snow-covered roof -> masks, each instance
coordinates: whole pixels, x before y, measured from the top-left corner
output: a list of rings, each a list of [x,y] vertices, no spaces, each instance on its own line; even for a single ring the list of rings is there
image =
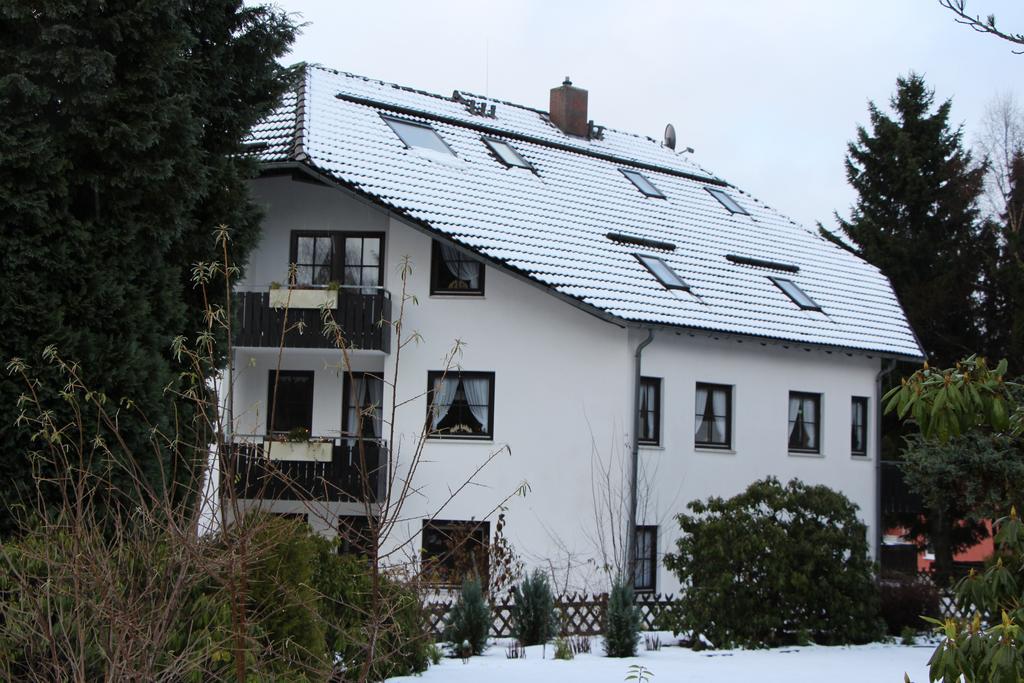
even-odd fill
[[[599,140],[568,136],[551,123],[543,111],[474,95],[441,96],[310,65],[297,92],[287,97],[278,110],[252,132],[251,147],[263,163],[299,162],[498,265],[529,277],[599,315],[630,324],[672,326],[916,358],[923,354],[886,277],[877,268],[801,226],[697,164],[688,153],[679,153],[650,138],[606,128]],[[406,147],[381,115],[430,124],[454,154]],[[638,253],[659,257],[675,271],[690,289],[666,289],[634,255]],[[481,138],[490,137],[509,142],[534,169],[505,167]],[[801,309],[770,277],[790,279],[820,306],[820,310]],[[639,170],[665,197],[646,197],[620,170]],[[674,244],[674,251],[609,239],[608,232]],[[748,213],[731,213],[707,189],[724,188]],[[729,255],[785,264],[788,270],[752,265]],[[493,117],[472,112],[467,99],[494,110]]]

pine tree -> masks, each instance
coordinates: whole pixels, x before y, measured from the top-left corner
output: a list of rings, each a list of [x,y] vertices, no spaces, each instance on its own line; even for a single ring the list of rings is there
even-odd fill
[[[44,385],[59,389],[59,378],[41,371],[40,351],[54,344],[64,357],[78,362],[88,384],[110,396],[112,405],[129,398],[154,426],[170,434],[189,422],[164,392],[179,376],[170,345],[178,334],[194,339],[204,324],[189,277],[192,264],[213,256],[213,228],[222,223],[233,229],[233,261],[242,263],[258,237],[258,216],[244,185],[255,169],[238,156],[245,132],[273,107],[289,84],[290,71],[277,63],[295,37],[296,27],[282,11],[266,7],[244,7],[239,0],[187,2],[159,0],[91,2],[14,0],[0,5],[0,261],[6,281],[0,291],[0,360],[21,357],[43,374]],[[32,487],[28,434],[15,426],[21,385],[5,373],[0,379],[0,497],[0,536],[13,530],[10,508]],[[161,466],[187,473],[198,456],[152,452],[143,420],[124,420],[123,433],[144,474],[158,483]]]
[[[976,164],[962,144],[962,129],[950,127],[951,99],[934,107],[934,94],[918,74],[897,79],[897,90],[890,102],[894,117],[882,111],[873,103],[869,104],[870,130],[858,127],[856,140],[849,144],[846,162],[847,179],[859,195],[847,221],[836,215],[842,230],[854,244],[856,252],[879,269],[889,278],[931,362],[946,365],[977,351],[981,338],[977,298],[985,254],[993,245],[981,235],[977,203],[983,189],[985,164]]]
[[[985,339],[980,351],[994,361],[1007,358],[1012,374],[1024,374],[1024,235],[1024,150],[1017,150],[1013,155],[1008,170],[1008,189],[1005,195],[1005,209],[998,219],[986,221],[986,229],[996,246],[986,264],[984,300]]]

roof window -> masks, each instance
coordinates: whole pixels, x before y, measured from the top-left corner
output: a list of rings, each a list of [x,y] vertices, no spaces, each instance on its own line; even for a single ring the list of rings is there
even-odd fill
[[[689,285],[679,277],[677,273],[661,259],[653,256],[638,254],[633,254],[651,273],[666,289],[678,289],[686,291],[690,290]]]
[[[455,155],[450,148],[430,125],[386,116],[381,116],[407,147],[414,148],[427,149],[453,156]]]
[[[483,140],[490,149],[506,166],[511,167],[523,168],[532,170],[532,165],[522,157],[515,148],[508,143],[500,140],[485,137]]]
[[[802,309],[820,311],[821,307],[795,284],[790,280],[782,278],[770,277],[768,278],[778,287],[795,303]]]
[[[665,195],[643,174],[636,171],[625,169],[619,169],[645,196],[656,198],[665,198]]]
[[[734,200],[732,196],[723,190],[716,188],[706,187],[705,189],[731,213],[737,214],[749,215],[749,212],[742,206]]]

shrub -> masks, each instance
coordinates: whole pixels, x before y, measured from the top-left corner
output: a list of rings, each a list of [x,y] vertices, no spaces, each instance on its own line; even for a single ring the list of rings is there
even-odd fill
[[[904,629],[909,628],[917,632],[927,627],[927,623],[922,617],[936,617],[940,616],[939,592],[933,582],[927,578],[914,575],[893,573],[883,575],[879,583],[881,610],[881,614],[886,626],[888,634],[894,636],[901,635]]]
[[[630,657],[636,654],[637,645],[640,638],[641,618],[639,610],[634,603],[634,597],[632,588],[627,581],[620,577],[613,582],[605,615],[604,633],[605,639],[604,648],[608,657]]]
[[[555,641],[555,645],[554,658],[558,660],[572,660],[574,657],[574,651],[566,637],[558,637]]]
[[[554,600],[547,577],[541,570],[536,569],[525,578],[520,586],[513,588],[512,592],[514,600],[511,611],[513,626],[513,636],[525,646],[547,643],[556,633],[559,621],[554,609]]]
[[[487,646],[487,641],[492,619],[490,609],[484,598],[480,580],[471,579],[464,582],[459,596],[446,622],[443,638],[450,643],[452,656],[459,656],[463,643],[468,643],[472,655],[481,655]]]
[[[666,556],[665,565],[676,574],[685,591],[666,619],[674,633],[690,632],[692,641],[705,635],[716,647],[764,647],[795,643],[798,632],[804,629],[813,641],[822,644],[860,643],[878,639],[882,633],[877,592],[867,551],[866,527],[856,516],[857,507],[841,494],[823,486],[808,486],[795,479],[784,487],[774,477],[752,483],[743,493],[727,500],[717,497],[688,504],[691,513],[676,516],[683,532],[675,553]]]

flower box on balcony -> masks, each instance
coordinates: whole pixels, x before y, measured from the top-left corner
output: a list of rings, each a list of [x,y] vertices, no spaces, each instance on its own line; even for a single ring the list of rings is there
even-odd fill
[[[318,288],[298,288],[290,289],[283,287],[269,289],[269,303],[272,308],[311,309],[318,309],[324,307],[336,310],[338,302],[338,290],[333,288],[324,289]]]
[[[271,460],[280,460],[318,462],[330,462],[332,458],[333,445],[332,441],[282,441],[270,440],[265,445],[265,450]]]

